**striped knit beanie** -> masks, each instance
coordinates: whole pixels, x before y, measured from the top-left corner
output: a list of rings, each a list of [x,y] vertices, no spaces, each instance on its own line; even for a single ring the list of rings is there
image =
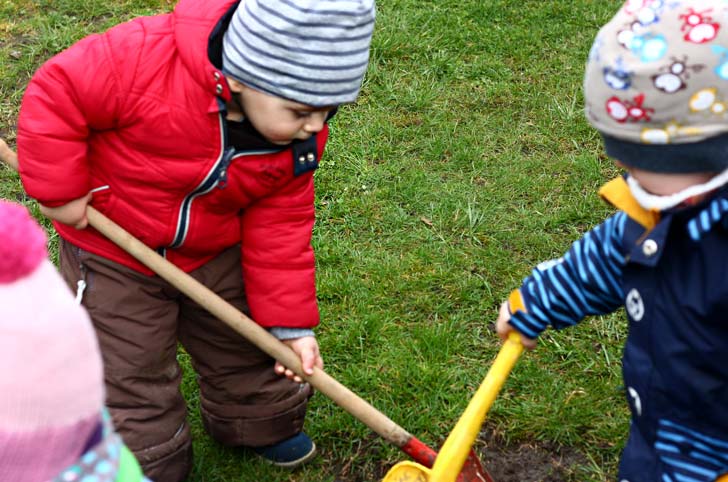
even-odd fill
[[[724,0],[629,0],[599,32],[590,53],[584,83],[584,93],[587,118],[603,135],[607,154],[629,166],[657,172],[685,173],[690,172],[720,172],[728,168],[728,3]]]
[[[257,90],[314,107],[332,106],[354,102],[358,95],[367,66],[375,16],[374,0],[241,0],[223,39],[223,72]]]
[[[91,323],[85,310],[75,302],[74,297],[47,256],[45,234],[23,206],[0,200],[0,395],[0,480],[17,482],[46,481],[52,479],[82,454],[94,433],[100,426],[104,400],[103,375],[101,356]]]

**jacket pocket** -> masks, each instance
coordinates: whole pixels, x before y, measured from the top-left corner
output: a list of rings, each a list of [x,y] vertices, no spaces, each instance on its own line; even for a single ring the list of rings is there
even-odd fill
[[[142,242],[151,246],[159,245],[159,237],[163,235],[164,230],[158,225],[153,224],[156,220],[153,214],[145,211],[140,207],[129,204],[123,196],[121,196],[108,185],[103,185],[91,190],[93,196],[91,206],[123,229]]]
[[[111,189],[109,185],[104,185],[91,189],[92,196],[91,205],[100,212],[104,213],[109,211],[112,200],[112,194]]]

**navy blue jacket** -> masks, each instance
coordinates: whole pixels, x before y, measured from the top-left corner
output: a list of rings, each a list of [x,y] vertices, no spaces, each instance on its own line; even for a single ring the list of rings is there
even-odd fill
[[[723,188],[698,205],[659,212],[646,211],[636,203],[622,177],[602,187],[600,194],[621,210],[575,242],[562,258],[539,265],[510,298],[511,325],[528,337],[535,338],[548,326],[559,328],[573,325],[588,315],[605,314],[624,305],[630,322],[623,358],[623,372],[633,424],[661,464],[693,480],[714,480],[717,475],[728,471],[728,188]]]

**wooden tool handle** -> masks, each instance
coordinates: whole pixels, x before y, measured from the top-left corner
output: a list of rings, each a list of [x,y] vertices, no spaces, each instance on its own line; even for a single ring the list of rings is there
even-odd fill
[[[404,445],[412,436],[386,416],[322,370],[315,367],[313,375],[305,375],[301,367],[300,359],[291,349],[237,309],[205,286],[165,259],[94,208],[89,205],[87,212],[89,224],[139,261],[244,337],[263,351],[293,371],[348,412],[391,443],[400,446]]]
[[[314,387],[386,440],[398,447],[402,447],[414,437],[371,405],[322,370],[315,368],[313,375],[305,375],[302,370],[299,358],[292,350],[245,315],[206,287],[165,259],[108,218],[89,205],[86,212],[89,224],[135,258],[221,320],[263,351],[299,375]],[[18,170],[17,154],[0,138],[0,159],[14,170]]]
[[[0,160],[16,171],[18,171],[18,165],[17,156],[15,152],[8,146],[4,140],[0,138]]]

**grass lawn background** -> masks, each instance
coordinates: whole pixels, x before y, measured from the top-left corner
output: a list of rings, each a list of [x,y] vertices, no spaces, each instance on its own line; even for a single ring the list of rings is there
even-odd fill
[[[491,329],[499,304],[537,262],[562,255],[572,241],[612,212],[596,195],[596,188],[618,173],[601,152],[600,140],[582,117],[581,81],[587,52],[598,29],[615,12],[621,2],[589,0],[474,0],[448,1],[380,0],[369,71],[358,104],[342,108],[332,123],[332,137],[316,177],[318,219],[313,237],[318,259],[318,289],[323,322],[318,333],[328,372],[430,446],[439,447],[452,429],[500,346]],[[627,431],[628,415],[621,391],[620,352],[627,326],[623,313],[588,320],[575,330],[546,333],[537,349],[520,360],[490,414],[477,448],[493,467],[502,451],[526,446],[576,454],[564,477],[576,481],[600,481],[615,477],[617,459]],[[198,417],[195,380],[184,352],[179,357],[186,370],[183,389],[188,400],[195,439],[196,462],[192,481],[377,481],[395,463],[407,457],[318,393],[312,401],[306,427],[321,450],[314,463],[295,472],[274,469],[239,451],[222,448],[205,436]],[[0,0],[0,133],[14,148],[16,116],[29,75],[46,59],[82,37],[138,15],[147,15],[172,10],[174,2],[159,0]],[[0,167],[0,197],[22,201],[37,213],[37,206],[24,196],[16,174]]]

